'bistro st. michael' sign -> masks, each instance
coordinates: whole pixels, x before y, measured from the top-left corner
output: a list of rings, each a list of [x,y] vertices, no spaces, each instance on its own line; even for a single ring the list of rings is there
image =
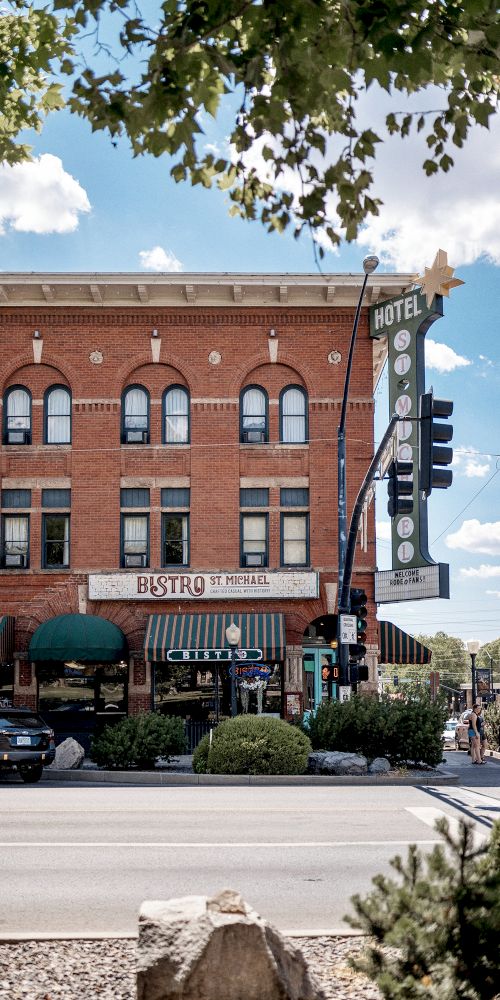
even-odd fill
[[[284,572],[264,571],[255,572],[238,570],[233,572],[187,573],[166,571],[159,573],[132,573],[125,571],[114,573],[89,574],[89,600],[164,600],[269,599],[316,598],[319,593],[318,573],[309,570]]]

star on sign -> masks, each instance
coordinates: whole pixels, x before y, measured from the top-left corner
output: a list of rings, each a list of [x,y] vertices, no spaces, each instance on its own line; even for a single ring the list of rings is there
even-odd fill
[[[448,265],[447,256],[447,252],[440,249],[437,253],[431,268],[425,267],[423,276],[415,275],[413,281],[421,286],[421,291],[426,297],[428,307],[430,307],[433,300],[436,294],[448,296],[451,289],[465,283],[462,280],[454,277],[454,269]]]

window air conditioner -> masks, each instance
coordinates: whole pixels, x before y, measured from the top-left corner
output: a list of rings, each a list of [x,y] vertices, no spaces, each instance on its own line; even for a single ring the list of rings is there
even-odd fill
[[[18,567],[22,568],[26,566],[26,554],[5,553],[5,567]]]
[[[29,443],[30,437],[30,432],[26,429],[11,429],[7,431],[7,444],[25,444]]]
[[[148,432],[145,430],[136,430],[128,429],[125,435],[126,443],[142,443],[146,444],[148,439]]]
[[[125,554],[124,561],[125,567],[130,568],[141,568],[146,566],[146,554]]]
[[[261,443],[265,442],[265,430],[245,430],[243,433],[243,441],[247,443]]]
[[[244,565],[247,567],[260,567],[264,566],[266,561],[265,556],[265,552],[255,552],[251,553],[244,553]]]

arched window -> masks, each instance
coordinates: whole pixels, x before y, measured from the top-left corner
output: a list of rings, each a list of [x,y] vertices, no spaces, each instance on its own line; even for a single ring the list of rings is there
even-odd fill
[[[122,399],[122,443],[149,443],[149,416],[150,412],[149,401],[149,393],[141,386],[130,386],[124,391]]]
[[[44,406],[44,441],[48,444],[62,444],[71,442],[71,394],[65,386],[51,386],[45,393]]]
[[[267,393],[260,386],[247,386],[241,393],[240,408],[241,419],[240,440],[244,443],[262,443],[268,441],[268,400]]]
[[[175,385],[170,387],[165,391],[163,399],[163,440],[165,444],[184,444],[189,443],[189,393],[184,387]]]
[[[280,395],[280,442],[285,443],[307,443],[308,432],[307,409],[307,394],[301,386],[292,385],[284,388]]]
[[[4,401],[4,443],[9,444],[31,444],[31,394],[27,389],[21,386],[13,386],[7,390]]]

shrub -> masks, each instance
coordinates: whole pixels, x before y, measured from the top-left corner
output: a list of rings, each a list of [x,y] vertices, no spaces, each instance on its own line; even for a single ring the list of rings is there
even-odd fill
[[[447,714],[443,701],[432,702],[427,691],[417,685],[398,699],[385,698],[380,701],[360,695],[345,702],[332,701],[323,703],[309,722],[309,734],[314,749],[362,753],[370,760],[383,755],[394,765],[406,763],[422,763],[435,767],[442,759],[442,745],[441,736]]]
[[[423,997],[433,1000],[492,1000],[500,994],[500,951],[498,945],[500,930],[500,824],[495,824],[490,842],[484,848],[474,849],[472,824],[460,821],[457,838],[450,836],[447,819],[436,822],[436,828],[444,837],[445,845],[439,845],[425,858],[413,844],[409,851],[406,863],[398,856],[390,862],[398,877],[398,881],[381,874],[372,881],[376,888],[365,898],[353,897],[356,918],[347,917],[348,923],[368,934],[374,943],[350,964],[376,982],[383,996],[392,1000],[412,1000]]]
[[[500,703],[497,702],[489,706],[485,713],[485,729],[488,742],[489,748],[496,751],[500,751]]]
[[[144,713],[137,716],[132,716],[113,726],[106,726],[101,735],[92,739],[91,755],[96,764],[114,769],[128,769],[134,766],[143,769],[154,769],[156,759],[160,757],[168,759],[171,755],[185,752],[186,746],[183,721],[179,718],[160,715],[156,713]]]
[[[196,751],[194,763],[195,770],[199,773],[207,772],[217,774],[305,774],[311,744],[309,738],[297,728],[280,719],[246,715],[227,720],[213,731],[211,747],[207,736],[203,738]]]

